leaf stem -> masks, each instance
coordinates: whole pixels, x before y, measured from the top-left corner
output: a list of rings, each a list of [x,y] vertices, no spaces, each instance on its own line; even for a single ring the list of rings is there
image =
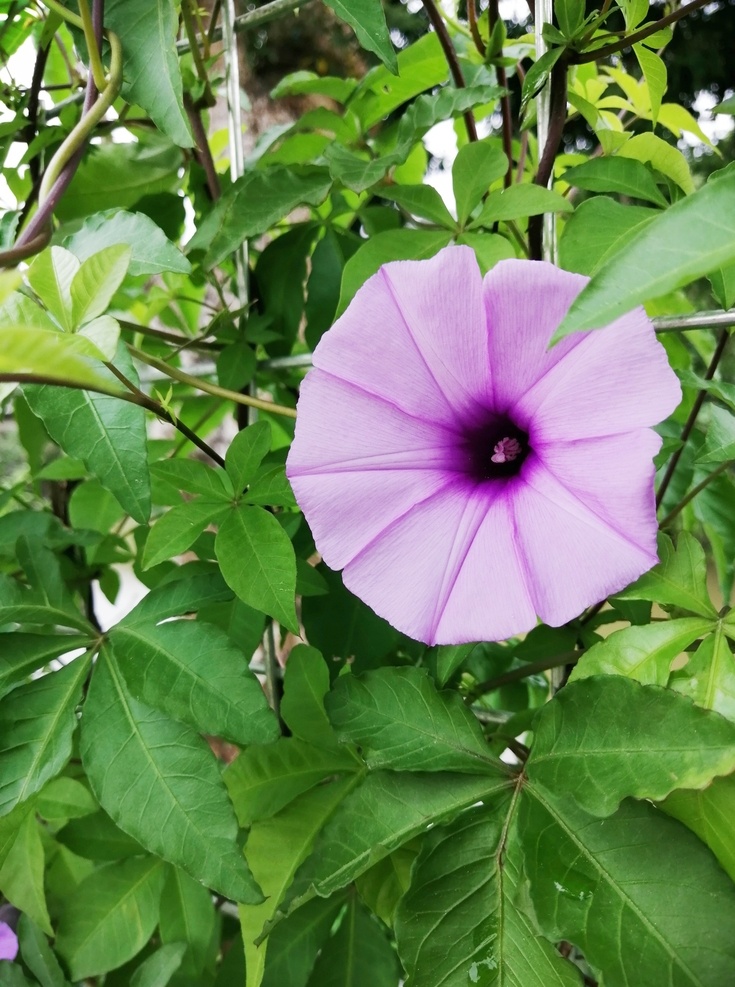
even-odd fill
[[[572,64],[585,64],[616,53],[632,46],[636,43],[642,41],[666,27],[685,17],[708,4],[712,0],[692,0],[694,1],[681,7],[656,21],[649,24],[611,44],[575,55],[571,54],[569,60]]]
[[[687,494],[671,512],[664,517],[660,523],[661,528],[668,526],[674,518],[678,516],[684,508],[718,476],[725,472],[735,461],[731,460],[722,463],[698,484],[693,488]]]
[[[551,658],[547,658],[528,663],[480,683],[473,687],[469,695],[471,702],[479,696],[534,675],[554,668],[576,664],[585,650],[573,650]]]
[[[656,508],[660,507],[674,474],[684,449],[686,443],[692,431],[707,394],[706,389],[701,389],[697,394],[691,410],[682,431],[681,438],[681,445],[672,455],[665,473],[661,481],[656,498]],[[712,379],[724,353],[729,337],[728,329],[726,328],[721,331],[717,345],[705,374],[704,380],[708,381]]]
[[[423,5],[429,19],[435,31],[448,63],[452,77],[457,88],[466,88],[466,83],[455,50],[445,24],[433,0],[422,0]],[[463,114],[469,142],[473,142],[478,140],[477,132],[474,117],[472,110],[468,110]]]
[[[292,418],[297,417],[294,409],[224,388],[214,384],[201,380],[150,355],[128,344],[129,351],[133,357],[159,370],[170,377],[194,388],[235,403],[251,406],[270,413]]]

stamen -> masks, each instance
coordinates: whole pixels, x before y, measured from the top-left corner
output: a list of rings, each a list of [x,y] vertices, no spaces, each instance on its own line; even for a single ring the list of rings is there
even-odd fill
[[[522,448],[517,439],[508,437],[503,437],[494,447],[493,454],[490,460],[495,463],[504,463],[513,461],[521,454]]]

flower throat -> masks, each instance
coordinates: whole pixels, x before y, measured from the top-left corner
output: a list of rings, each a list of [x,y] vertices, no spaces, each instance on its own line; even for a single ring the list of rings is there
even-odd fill
[[[504,415],[492,418],[483,424],[469,428],[465,431],[462,444],[465,455],[466,473],[478,482],[512,477],[519,474],[530,450],[528,433],[519,427],[509,418]]]

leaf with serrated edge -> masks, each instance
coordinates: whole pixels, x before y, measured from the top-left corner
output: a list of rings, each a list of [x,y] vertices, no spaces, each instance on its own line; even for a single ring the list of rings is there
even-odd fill
[[[697,638],[713,630],[715,624],[713,620],[705,618],[682,618],[643,625],[636,625],[617,631],[602,641],[594,645],[584,653],[571,674],[569,681],[575,681],[595,675],[623,675],[645,684],[665,686],[669,680],[671,663],[680,654]]]
[[[536,917],[543,932],[554,941],[564,939],[579,947],[593,969],[604,975],[605,987],[629,987],[634,984],[679,987],[719,987],[730,982],[735,968],[735,888],[706,847],[684,827],[647,803],[626,801],[614,815],[603,820],[588,815],[571,801],[552,805],[529,785],[522,796],[518,829]]]
[[[247,660],[223,631],[213,625],[197,621],[179,620],[156,624],[121,625],[110,632],[109,640],[131,695],[204,733],[224,738],[240,745],[271,743],[280,735],[277,722],[258,681],[248,667]]]
[[[153,857],[147,856],[103,865],[86,877],[66,902],[61,915],[57,945],[60,953],[67,963],[75,981],[105,973],[121,965],[139,952],[150,938],[159,918],[159,904],[164,874],[162,862]]]
[[[426,671],[413,668],[387,668],[370,672],[360,677],[342,676],[325,700],[330,720],[341,740],[356,743],[370,768],[420,771],[461,771],[476,774],[486,770],[496,772],[504,766],[491,753],[477,720],[457,693],[452,691],[438,692]]]
[[[622,676],[595,676],[570,684],[542,709],[534,724],[534,746],[527,765],[527,776],[555,799],[573,798],[587,811],[600,816],[610,815],[625,797],[661,799],[677,788],[704,788],[714,777],[735,771],[735,725],[718,714],[695,706],[691,701],[670,690],[644,685]]]
[[[236,844],[237,824],[216,761],[204,741],[189,728],[141,704],[128,694],[121,674],[107,648],[103,650],[94,671],[84,711],[80,746],[83,763],[96,798],[118,826],[154,853],[179,866],[210,887],[235,900],[260,901],[260,896]]]

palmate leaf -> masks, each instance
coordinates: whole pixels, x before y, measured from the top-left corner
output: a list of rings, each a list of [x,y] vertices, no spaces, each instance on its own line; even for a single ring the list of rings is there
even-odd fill
[[[660,296],[735,260],[735,220],[722,204],[735,194],[735,171],[730,171],[672,206],[628,241],[625,251],[618,252],[592,279],[575,301],[553,337],[557,341],[571,333],[586,329],[599,329],[644,301]]]
[[[151,507],[144,408],[107,395],[46,385],[26,385],[24,392],[32,411],[42,419],[51,436],[69,456],[83,460],[89,471],[117,498],[124,510],[140,523],[148,521]],[[125,348],[120,345],[114,362],[130,381],[138,383],[137,373]],[[105,368],[101,368],[107,386],[120,387],[117,378]]]
[[[126,626],[152,622],[158,623],[172,617],[194,612],[208,605],[232,599],[234,593],[226,584],[216,566],[210,566],[209,571],[196,564],[192,566],[183,566],[176,571],[177,578],[160,584],[150,592],[121,620],[117,626]]]
[[[667,207],[667,202],[655,181],[652,172],[641,162],[634,159],[616,156],[604,156],[597,158],[593,158],[564,172],[563,180],[576,187],[595,192],[612,192],[629,197],[648,201],[663,207]]]
[[[324,699],[329,691],[330,681],[329,670],[321,654],[314,648],[298,644],[289,654],[284,676],[284,694],[280,708],[280,714],[293,736],[314,745],[333,751],[338,744],[338,739],[326,713]]]
[[[603,977],[606,987],[719,987],[731,982],[735,973],[735,945],[731,931],[735,924],[735,888],[709,851],[691,832],[646,802],[625,801],[615,814],[602,820],[587,814],[570,799],[553,805],[530,785],[522,795],[518,828],[535,913],[543,933],[555,941],[565,939],[582,950],[588,963]]]
[[[569,685],[541,710],[534,724],[535,737],[533,750],[526,767],[529,780],[541,787],[553,798],[573,798],[586,810],[599,816],[610,815],[627,796],[660,800],[677,788],[704,788],[716,775],[725,775],[735,770],[735,725],[717,714],[701,708],[672,691],[655,686],[644,686],[623,676],[596,676]]]
[[[6,815],[18,804],[37,792],[64,767],[72,752],[72,736],[77,725],[76,708],[81,698],[83,684],[89,668],[90,658],[80,658],[58,671],[48,674],[14,690],[0,705],[0,815]]]
[[[359,678],[348,676],[340,678],[326,700],[327,711],[340,739],[357,745],[369,767],[417,771],[461,771],[477,774],[485,770],[495,773],[504,766],[493,756],[477,720],[456,692],[438,692],[426,671],[410,668],[387,668],[370,672]]]
[[[175,973],[180,969],[185,951],[185,944],[181,942],[167,944],[163,946],[147,958],[135,971],[130,980],[130,987],[166,987]]]
[[[45,936],[27,915],[21,915],[18,925],[18,933],[21,956],[30,970],[37,978],[42,987],[69,987],[57,958],[51,949]]]
[[[621,593],[615,594],[621,599],[644,599],[680,608],[691,613],[717,619],[717,612],[709,597],[706,582],[706,562],[703,549],[694,536],[687,532],[680,532],[675,549],[669,537],[659,533],[658,551],[661,562]]]
[[[201,732],[224,738],[241,745],[270,743],[279,736],[278,724],[259,683],[248,667],[246,657],[233,644],[224,632],[204,622],[184,620],[158,624],[138,623],[119,626],[110,632],[109,642],[132,696]]]
[[[267,940],[268,953],[261,987],[306,987],[319,952],[328,936],[345,901],[345,892],[331,895],[328,899],[315,899],[305,905],[274,928]],[[245,987],[257,987],[257,982],[248,980]],[[264,949],[265,942],[257,949]],[[395,987],[396,979],[390,986]]]
[[[150,938],[159,918],[159,904],[164,876],[163,862],[151,856],[103,865],[86,877],[66,903],[61,916],[58,937],[58,950],[67,963],[75,981],[105,973],[121,965],[139,952]]]
[[[480,141],[470,142],[460,149],[452,167],[452,178],[458,221],[462,226],[490,186],[492,182],[503,177],[508,170],[508,161],[500,142],[496,137]]]
[[[711,849],[726,872],[735,882],[735,828],[732,823],[735,818],[735,774],[727,777],[715,779],[712,784],[702,790],[679,790],[672,793],[660,806],[665,812],[681,822],[694,832]]]
[[[395,987],[399,978],[398,961],[387,934],[362,904],[357,896],[353,895],[350,899],[337,931],[323,945],[308,983],[309,987]]]
[[[676,671],[672,676],[670,684],[672,688],[694,700],[700,706],[715,710],[731,721],[735,721],[735,657],[725,635],[724,625],[719,623],[714,633],[705,638],[684,668]]]
[[[87,637],[79,635],[45,635],[14,631],[7,636],[0,637],[0,697],[25,680],[29,674],[61,655],[87,645],[90,641]],[[0,615],[3,608],[0,603]]]
[[[581,987],[581,977],[576,968],[562,958],[551,943],[543,939],[520,901],[522,860],[512,819],[515,803],[508,792],[487,806],[468,810],[449,826],[437,829],[427,837],[413,870],[411,887],[399,904],[394,925],[399,954],[407,972],[406,987],[465,987],[473,983],[511,987]]]
[[[192,978],[201,978],[206,967],[215,960],[217,944],[213,939],[216,923],[214,904],[209,890],[189,876],[186,872],[177,867],[167,866],[165,881],[162,892],[159,928],[162,943],[172,946],[181,945],[182,949],[178,965],[184,974]]]
[[[84,711],[80,746],[83,763],[93,790],[100,803],[118,825],[149,850],[179,866],[206,885],[237,901],[260,901],[260,896],[236,844],[237,824],[214,757],[202,739],[189,728],[136,701],[128,692],[122,675],[108,649],[103,649],[93,675]]]
[[[18,817],[21,823],[12,832],[12,837],[0,869],[0,891],[8,901],[29,917],[47,935],[53,934],[45,898],[44,880],[45,868],[45,856],[44,847],[41,837],[41,828],[32,811],[26,815]],[[0,851],[0,859],[4,855]]]

